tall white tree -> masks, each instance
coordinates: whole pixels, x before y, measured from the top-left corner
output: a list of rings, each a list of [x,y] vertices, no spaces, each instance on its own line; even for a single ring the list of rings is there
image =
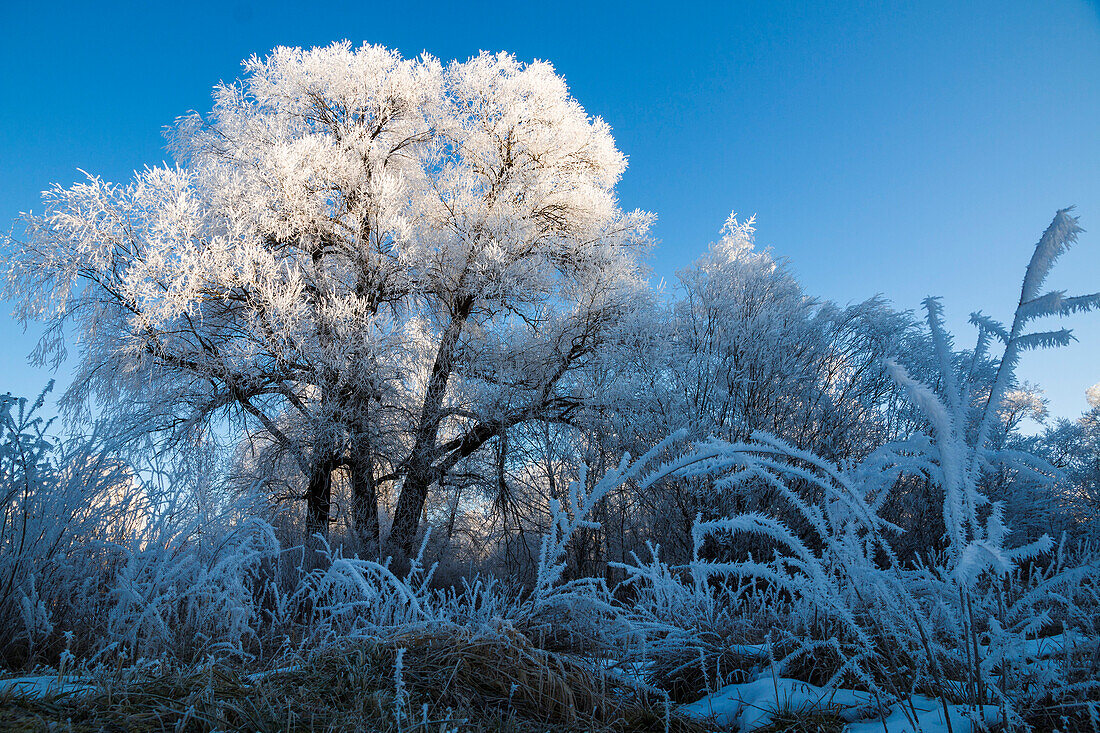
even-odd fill
[[[589,360],[616,319],[630,309],[644,287],[637,260],[652,216],[619,209],[614,190],[626,164],[603,120],[589,117],[549,64],[487,54],[445,65],[426,55],[412,61],[380,46],[340,44],[309,50],[278,48],[268,57],[247,60],[243,81],[216,86],[213,113],[182,118],[169,135],[178,166],[146,169],[125,187],[95,179],[45,194],[45,214],[28,218],[27,236],[14,244],[7,286],[21,318],[50,322],[35,357],[42,364],[63,359],[66,323],[79,334],[79,365],[66,402],[73,411],[97,397],[136,432],[183,438],[227,417],[277,445],[303,472],[310,525],[323,528],[330,519],[331,472],[342,465],[351,471],[358,526],[377,535],[377,487],[386,480],[400,486],[391,538],[394,547],[410,550],[429,489],[450,469],[511,425],[530,420],[565,420],[583,397],[570,391],[570,374]]]

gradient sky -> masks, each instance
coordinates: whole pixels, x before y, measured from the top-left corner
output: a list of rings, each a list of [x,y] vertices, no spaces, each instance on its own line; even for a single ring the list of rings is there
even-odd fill
[[[1096,4],[1058,0],[1043,2],[839,3],[825,9],[804,3],[517,4],[328,2],[317,5],[233,0],[214,3],[34,3],[0,2],[0,224],[5,230],[20,212],[39,208],[39,193],[53,182],[72,183],[83,169],[120,182],[136,168],[166,160],[161,128],[189,109],[208,110],[212,85],[239,76],[241,59],[279,45],[320,45],[343,39],[392,45],[409,57],[425,50],[445,60],[467,57],[482,49],[553,61],[587,111],[605,117],[631,163],[619,190],[624,206],[657,212],[654,277],[669,280],[712,242],[730,211],[757,216],[758,242],[791,261],[809,293],[847,304],[881,292],[901,309],[918,308],[924,295],[941,295],[961,344],[972,342],[965,315],[978,308],[1009,319],[1031,249],[1057,208],[1076,203],[1085,231],[1078,248],[1065,257],[1048,284],[1076,293],[1100,290],[1100,14]],[[1079,342],[1064,350],[1026,355],[1020,374],[1045,386],[1054,414],[1074,416],[1085,408],[1084,389],[1100,380],[1100,313],[1071,319]],[[25,363],[38,333],[23,330],[0,312],[0,390],[31,395],[50,377]]]

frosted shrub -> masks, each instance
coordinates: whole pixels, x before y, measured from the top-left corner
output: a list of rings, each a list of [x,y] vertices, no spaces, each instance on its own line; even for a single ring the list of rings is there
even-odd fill
[[[85,439],[58,440],[48,435],[51,422],[40,415],[49,387],[33,402],[8,395],[0,397],[0,626],[11,631],[0,639],[0,657],[17,661],[43,653],[49,655],[58,642],[53,630],[77,626],[102,610],[80,603],[85,594],[94,593],[95,579],[107,570],[102,554],[91,549],[91,543],[120,541],[136,520],[142,500],[125,465],[117,458],[114,444],[95,435]]]
[[[255,644],[261,609],[255,602],[262,597],[264,565],[280,555],[271,526],[258,519],[240,519],[233,507],[223,506],[212,515],[198,511],[191,486],[178,475],[152,480],[149,471],[137,472],[123,460],[124,449],[98,431],[88,437],[59,440],[48,435],[49,422],[40,417],[46,392],[33,403],[8,396],[0,398],[0,491],[5,492],[0,525],[0,624],[13,632],[0,641],[0,651],[8,665],[51,660],[67,646],[66,635],[76,638],[74,651],[85,656],[107,653],[133,657],[166,654],[188,658],[219,649],[240,652]]]
[[[262,609],[256,601],[262,592],[266,577],[264,563],[279,557],[279,545],[270,526],[261,520],[249,520],[218,535],[197,524],[171,526],[171,509],[155,511],[149,518],[147,528],[131,537],[126,545],[113,547],[117,569],[108,592],[109,609],[104,637],[139,656],[153,656],[167,652],[182,659],[195,658],[214,652],[243,654],[256,648]]]
[[[1054,470],[1035,457],[1001,449],[993,440],[1001,402],[1014,380],[1013,371],[1023,350],[1067,343],[1069,331],[1025,333],[1024,326],[1035,318],[1090,310],[1100,304],[1100,295],[1070,298],[1059,292],[1038,292],[1052,264],[1077,236],[1076,220],[1062,210],[1045,233],[1028,268],[1019,307],[1010,329],[976,313],[972,320],[981,329],[972,361],[981,360],[994,339],[1005,346],[992,387],[984,394],[976,393],[969,373],[958,375],[937,300],[925,302],[940,370],[939,393],[912,379],[896,365],[892,373],[931,424],[931,433],[881,447],[859,465],[844,469],[762,433],[745,443],[703,442],[677,464],[676,474],[709,479],[717,492],[747,482],[768,488],[801,520],[799,532],[770,514],[754,513],[696,523],[690,592],[657,563],[629,568],[633,580],[651,586],[645,597],[655,614],[682,623],[685,606],[702,616],[713,603],[713,577],[726,584],[760,583],[789,599],[794,632],[773,664],[777,674],[789,673],[800,660],[819,659],[824,646],[837,655],[827,685],[856,684],[885,699],[902,699],[919,690],[947,701],[998,705],[1003,720],[1014,726],[1040,702],[1065,710],[1082,709],[1098,694],[1095,679],[1095,590],[1100,570],[1095,558],[1085,556],[1075,564],[1048,557],[1055,543],[1047,536],[1025,546],[1012,546],[1000,503],[991,503],[982,489],[986,476],[999,469],[1034,478],[1050,477]],[[881,518],[879,511],[899,478],[915,474],[931,479],[942,493],[946,551],[927,553],[914,565],[900,562],[891,543],[903,530]],[[740,536],[754,537],[773,547],[772,556],[715,561],[700,555],[706,541],[730,541]],[[807,487],[822,500],[807,503],[801,490]],[[1044,638],[1056,630],[1062,634],[1044,646]]]

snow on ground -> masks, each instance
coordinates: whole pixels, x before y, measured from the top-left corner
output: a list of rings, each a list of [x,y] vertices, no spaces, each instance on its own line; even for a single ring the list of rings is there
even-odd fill
[[[1064,652],[1067,642],[1066,634],[1059,634],[1054,636],[1025,640],[1019,650],[1026,659],[1045,659]],[[979,647],[983,658],[989,656],[991,647],[987,645],[980,645]],[[1071,640],[1070,647],[1074,646]]]
[[[885,721],[878,715],[874,697],[869,693],[844,689],[831,690],[796,680],[766,676],[751,682],[730,685],[695,702],[678,708],[683,715],[700,720],[712,720],[720,726],[735,725],[741,733],[745,733],[769,725],[773,712],[791,710],[832,712],[849,722],[847,733],[882,733],[884,726],[888,733],[946,733],[947,729],[942,702],[916,695],[911,698],[912,706],[893,705]],[[964,706],[948,705],[953,732],[968,731],[971,713]],[[999,713],[996,706],[987,705],[977,712],[988,723],[993,723]]]
[[[56,674],[52,675],[27,676],[0,680],[0,695],[14,694],[35,699],[63,695],[84,694],[94,691],[94,687],[79,678],[60,678]]]

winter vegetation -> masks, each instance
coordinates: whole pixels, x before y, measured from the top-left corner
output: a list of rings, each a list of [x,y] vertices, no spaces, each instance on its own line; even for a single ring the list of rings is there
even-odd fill
[[[6,293],[22,322],[43,328],[34,363],[74,365],[73,382],[32,399],[0,397],[0,725],[47,730],[414,730],[1063,731],[1100,730],[1100,384],[1089,390],[1091,410],[1076,420],[1049,418],[1041,389],[1015,376],[1028,351],[1066,345],[1072,332],[1043,324],[1100,308],[1100,297],[1046,289],[1058,259],[1083,232],[1069,209],[1058,211],[1034,248],[1011,324],[973,313],[974,341],[956,344],[935,297],[916,315],[877,297],[846,307],[807,295],[786,264],[755,244],[754,221],[730,216],[716,241],[664,291],[651,286],[645,265],[652,214],[621,209],[614,190],[627,165],[604,122],[587,114],[549,64],[489,54],[451,63],[347,43],[307,50],[284,48],[246,62],[243,80],[215,87],[212,113],[180,118],[167,134],[176,166],[147,168],[124,185],[88,179],[44,194],[44,208],[7,241]]]

